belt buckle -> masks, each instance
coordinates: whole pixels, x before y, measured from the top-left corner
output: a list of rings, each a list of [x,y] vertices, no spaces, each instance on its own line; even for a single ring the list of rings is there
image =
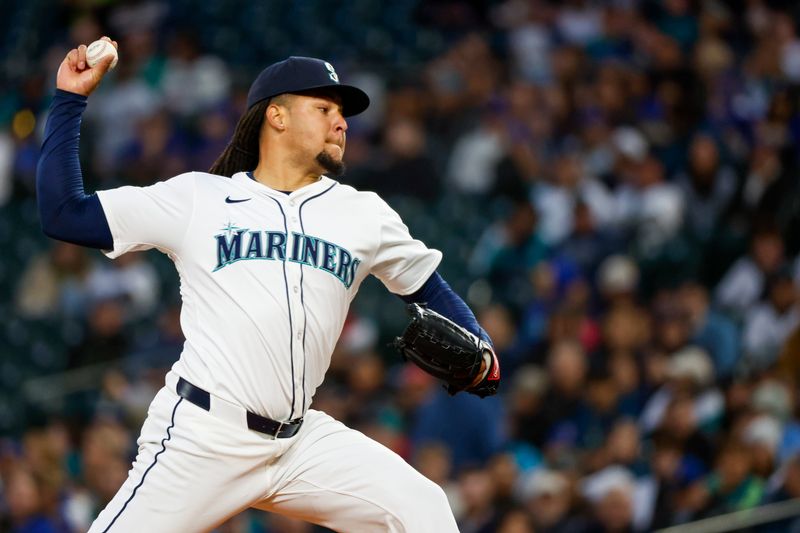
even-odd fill
[[[278,428],[272,436],[277,439],[284,426],[286,425],[285,422],[281,421],[282,422],[279,422]]]

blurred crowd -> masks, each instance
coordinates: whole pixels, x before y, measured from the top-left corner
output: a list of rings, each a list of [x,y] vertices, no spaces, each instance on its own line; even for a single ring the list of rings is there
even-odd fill
[[[331,61],[344,79],[367,90],[373,102],[368,112],[349,121],[346,183],[382,194],[403,216],[414,235],[446,253],[440,271],[475,310],[502,361],[503,383],[497,397],[448,396],[438,383],[388,350],[385,341],[400,331],[401,301],[368,283],[357,298],[314,406],[388,446],[445,489],[463,533],[617,532],[644,531],[800,497],[800,230],[800,150],[800,8],[792,1],[744,0],[537,0],[352,2],[247,3],[129,2],[71,2],[55,8],[40,0],[10,8],[11,22],[51,11],[53,32],[5,38],[6,51],[22,44],[37,52],[24,59],[5,53],[2,65],[11,82],[0,89],[0,239],[0,288],[9,321],[0,332],[0,428],[0,532],[83,532],[126,477],[146,408],[182,347],[176,277],[156,251],[107,261],[99,253],[44,239],[35,219],[35,168],[57,67],[69,47],[108,34],[120,42],[120,63],[91,98],[83,123],[81,156],[88,189],[149,184],[189,170],[206,170],[224,148],[243,109],[248,84],[263,66],[287,54],[322,56]],[[217,529],[229,533],[313,532],[319,528],[249,510]],[[762,533],[800,528],[800,518],[754,528]]]

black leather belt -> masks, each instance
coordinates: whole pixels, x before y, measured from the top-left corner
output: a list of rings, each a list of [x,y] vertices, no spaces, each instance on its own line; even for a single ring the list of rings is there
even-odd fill
[[[288,438],[294,436],[301,427],[303,420],[302,418],[295,419],[287,422],[280,422],[246,411],[247,426],[249,429],[270,435],[276,438]],[[194,385],[182,378],[179,378],[176,388],[177,394],[197,406],[207,411],[211,410],[210,394],[206,391]]]

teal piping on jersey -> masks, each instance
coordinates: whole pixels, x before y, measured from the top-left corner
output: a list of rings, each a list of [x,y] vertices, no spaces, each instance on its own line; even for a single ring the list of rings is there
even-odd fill
[[[160,455],[166,451],[166,442],[171,439],[171,435],[170,430],[174,428],[175,424],[175,416],[178,406],[180,405],[184,398],[182,397],[178,399],[173,410],[171,418],[170,426],[168,426],[166,431],[167,435],[161,442],[161,450],[155,454],[152,463],[144,472],[140,481],[133,490],[130,496],[126,501],[121,509],[117,513],[107,527],[103,531],[103,533],[107,533],[124,511],[135,496],[138,490],[143,484],[147,476],[147,475],[156,464]]]
[[[290,360],[292,387],[292,400],[291,411],[288,420],[294,419],[295,399],[294,373],[293,352],[293,344],[294,330],[292,322],[291,304],[289,294],[288,281],[286,273],[286,262],[283,260],[283,272],[289,321]],[[276,199],[271,198],[276,204],[278,206],[284,221],[284,232],[288,235],[288,228],[285,214],[281,205]]]
[[[303,265],[301,264],[301,270],[300,289],[301,303],[304,315],[304,321],[302,341],[303,353],[303,377],[302,381],[303,393],[303,409],[305,409],[306,398],[305,387],[306,364],[305,347],[306,332],[307,318],[307,314],[304,302],[304,295],[303,280],[304,276]],[[330,187],[314,196],[307,199],[302,202],[298,209],[298,216],[303,234],[305,234],[305,232],[302,215],[302,210],[306,203],[323,195],[331,190],[337,183],[335,181]],[[350,280],[350,285],[355,281],[355,269],[353,269],[353,279]],[[349,285],[345,285],[349,288]]]

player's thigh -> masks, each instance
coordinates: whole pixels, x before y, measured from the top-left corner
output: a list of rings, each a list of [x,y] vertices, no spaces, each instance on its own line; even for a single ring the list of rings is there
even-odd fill
[[[422,533],[427,532],[445,533],[458,530],[444,493],[441,488],[420,474],[395,453],[361,433],[346,427],[322,412],[310,410],[298,440],[277,463],[281,471],[277,492],[258,503],[255,507],[320,524],[337,531],[358,532],[377,532],[381,531]]]
[[[92,525],[90,532],[117,532],[206,531],[249,505],[264,488],[255,486],[259,481],[263,460],[253,456],[233,454],[227,455],[224,450],[240,446],[246,450],[248,443],[236,441],[237,431],[191,403],[164,389],[156,396],[140,435],[138,453],[126,481]]]

